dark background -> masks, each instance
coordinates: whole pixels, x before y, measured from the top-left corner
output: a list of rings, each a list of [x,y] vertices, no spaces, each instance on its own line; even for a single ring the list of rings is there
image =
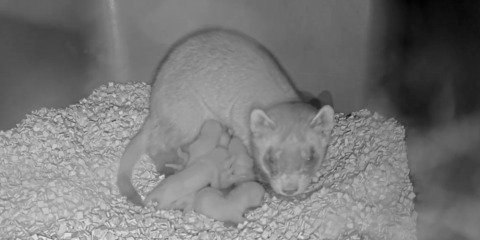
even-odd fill
[[[402,0],[404,1],[389,1],[379,7],[385,20],[380,38],[380,59],[383,59],[382,72],[373,82],[372,91],[382,93],[389,105],[390,113],[407,127],[407,149],[413,183],[417,196],[416,210],[420,213],[418,223],[418,239],[480,239],[478,227],[480,223],[480,186],[480,139],[478,131],[480,124],[479,109],[480,97],[480,2],[475,0],[467,1]]]

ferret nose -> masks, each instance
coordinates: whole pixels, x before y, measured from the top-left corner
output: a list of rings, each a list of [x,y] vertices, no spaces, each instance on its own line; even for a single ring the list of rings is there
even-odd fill
[[[292,195],[296,193],[298,189],[298,186],[295,186],[291,187],[283,187],[282,190],[286,195]]]

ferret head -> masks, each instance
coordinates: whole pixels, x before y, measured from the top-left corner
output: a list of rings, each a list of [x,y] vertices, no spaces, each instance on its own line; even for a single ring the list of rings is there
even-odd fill
[[[252,148],[255,159],[255,167],[259,180],[269,184],[275,193],[282,195],[287,196],[293,196],[304,193],[309,185],[314,174],[325,158],[326,151],[329,143],[332,130],[334,126],[334,111],[331,107],[327,105],[323,107],[318,111],[311,106],[301,103],[290,103],[276,106],[266,111],[259,109],[252,110],[250,117],[250,126],[252,134],[251,138]]]

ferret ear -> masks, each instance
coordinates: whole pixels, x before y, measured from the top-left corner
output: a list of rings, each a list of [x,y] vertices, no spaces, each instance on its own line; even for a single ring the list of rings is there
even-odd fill
[[[274,121],[270,119],[264,111],[260,109],[255,109],[251,112],[250,119],[250,126],[251,130],[254,135],[257,135],[271,131],[273,131],[276,127],[276,125]]]
[[[310,123],[310,127],[314,129],[315,131],[324,135],[329,135],[331,132],[335,124],[334,119],[334,111],[332,107],[328,105],[325,105],[320,109],[316,115],[312,120]]]

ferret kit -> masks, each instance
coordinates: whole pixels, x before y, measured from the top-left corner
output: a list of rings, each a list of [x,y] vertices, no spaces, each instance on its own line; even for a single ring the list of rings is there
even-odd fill
[[[238,161],[242,149],[235,148],[236,138],[224,135],[211,143],[208,138],[179,151],[187,163],[186,167],[165,178],[157,173],[154,163],[145,155],[138,161],[132,176],[133,185],[144,199],[156,191],[171,191],[178,194],[175,184],[187,184],[188,178],[196,184],[177,199],[173,199],[165,209],[161,209],[162,201],[150,202],[144,207],[133,206],[121,196],[116,185],[116,174],[122,153],[129,141],[142,125],[148,113],[148,102],[151,86],[143,83],[110,84],[98,88],[87,98],[65,109],[41,109],[32,113],[14,129],[0,133],[0,230],[3,239],[378,239],[416,239],[416,214],[413,203],[414,195],[409,177],[404,139],[404,128],[395,121],[364,110],[347,115],[336,113],[332,138],[324,161],[302,199],[290,199],[279,197],[251,181],[248,160]],[[208,164],[219,159],[225,164],[223,169],[213,168]],[[196,169],[193,174],[204,171],[212,176],[196,175],[181,177],[191,169]],[[231,220],[241,223],[230,227],[224,223]],[[205,136],[218,136],[218,128],[213,125],[214,134]],[[231,187],[227,192],[220,191],[222,185]],[[183,211],[187,206],[193,211]]]
[[[265,190],[255,179],[253,171],[253,161],[249,156],[241,140],[235,137],[232,139],[225,129],[216,120],[207,120],[203,125],[199,136],[188,148],[188,153],[184,153],[179,147],[179,155],[184,155],[185,167],[162,181],[144,200],[146,206],[154,199],[156,203],[156,209],[180,209],[185,212],[194,210],[213,219],[232,224],[238,224],[246,221],[243,215],[250,208],[262,206]],[[233,187],[227,195],[220,190],[225,190]]]

